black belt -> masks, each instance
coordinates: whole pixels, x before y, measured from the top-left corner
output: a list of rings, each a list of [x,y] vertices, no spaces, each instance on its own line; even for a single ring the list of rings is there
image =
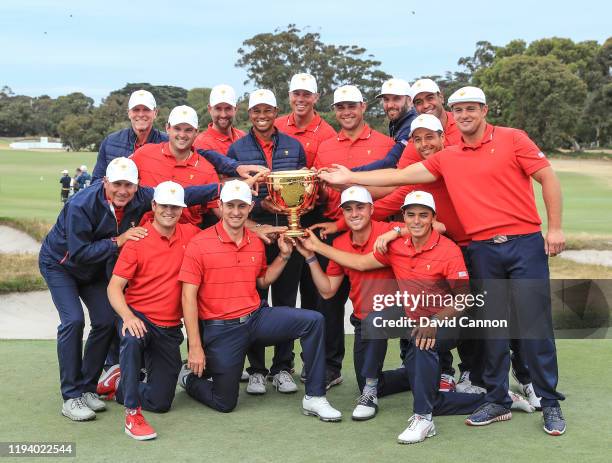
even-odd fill
[[[236,318],[231,319],[215,320],[201,320],[206,325],[225,325],[242,324],[246,322],[250,318],[260,309],[258,308],[252,312],[246,315]]]
[[[484,240],[473,240],[481,243],[496,244],[502,244],[515,239],[531,235],[532,234],[518,234],[514,235],[497,235],[490,239]]]

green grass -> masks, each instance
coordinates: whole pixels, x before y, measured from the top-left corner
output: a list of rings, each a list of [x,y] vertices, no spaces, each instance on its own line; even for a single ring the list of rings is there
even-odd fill
[[[612,235],[612,189],[603,178],[598,178],[593,176],[567,172],[558,172],[558,176],[562,187],[564,200],[563,209],[563,227],[566,234],[572,234],[583,233]],[[546,213],[540,191],[540,185],[534,181],[534,189],[540,215],[543,221],[544,227],[546,226]]]
[[[0,341],[0,350],[3,360],[0,366],[0,381],[3,393],[0,441],[76,441],[78,460],[87,461],[261,461],[365,461],[436,461],[450,458],[454,461],[484,461],[493,458],[497,461],[609,461],[610,396],[608,391],[612,376],[608,363],[612,340],[558,340],[560,379],[559,389],[568,397],[562,406],[569,426],[566,435],[557,438],[549,437],[542,431],[540,414],[514,413],[512,421],[472,429],[463,424],[463,416],[435,417],[438,435],[419,445],[401,446],[396,443],[396,437],[404,429],[411,410],[412,397],[409,392],[380,399],[380,414],[372,421],[358,423],[349,420],[357,392],[351,357],[352,336],[347,336],[347,355],[344,362],[345,384],[334,388],[328,394],[331,403],[342,410],[345,418],[342,423],[324,423],[301,414],[300,405],[303,385],[297,394],[285,396],[270,390],[264,397],[252,397],[242,392],[237,410],[229,414],[221,414],[195,402],[179,388],[171,412],[162,415],[144,413],[159,435],[157,440],[144,443],[134,441],[123,434],[122,407],[114,403],[93,422],[75,423],[61,416],[55,343],[51,341]],[[388,368],[398,364],[398,342],[391,341],[387,359]]]
[[[62,204],[60,200],[60,187],[59,180],[62,170],[67,169],[73,176],[75,168],[83,164],[87,165],[90,173],[95,165],[96,153],[62,152],[36,152],[16,150],[0,150],[0,216],[18,218],[33,218],[44,219],[52,222],[56,219]]]

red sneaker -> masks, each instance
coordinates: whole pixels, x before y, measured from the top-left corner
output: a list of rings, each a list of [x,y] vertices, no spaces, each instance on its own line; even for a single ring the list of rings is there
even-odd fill
[[[110,395],[114,396],[116,389],[117,380],[120,378],[121,372],[119,365],[114,365],[102,374],[97,385],[96,391],[98,395]]]
[[[450,375],[446,374],[441,374],[441,376],[439,386],[439,391],[442,392],[455,392],[456,388],[456,385],[454,377]]]
[[[148,424],[141,412],[141,408],[139,407],[136,409],[130,409],[126,408],[125,413],[125,433],[136,440],[149,440],[157,437],[155,430]]]

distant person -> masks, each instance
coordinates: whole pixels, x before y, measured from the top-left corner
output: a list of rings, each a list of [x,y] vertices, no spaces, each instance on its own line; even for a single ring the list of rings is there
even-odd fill
[[[91,181],[94,182],[101,179],[104,175],[109,162],[118,157],[127,157],[139,148],[148,143],[157,144],[168,140],[168,135],[152,126],[158,114],[158,110],[154,96],[146,90],[137,90],[132,93],[128,102],[128,117],[131,123],[131,127],[111,133],[103,140],[100,146],[96,163]]]
[[[66,202],[69,196],[70,192],[70,188],[72,180],[67,169],[62,170],[62,176],[59,181],[61,185],[60,199],[64,203]]]
[[[79,184],[79,189],[83,189],[88,187],[91,183],[92,176],[88,173],[86,165],[82,165],[80,168],[81,172],[80,176],[77,179],[77,180]]]
[[[80,187],[79,178],[82,173],[82,172],[79,166],[75,169],[75,173],[73,177],[71,182],[72,190],[73,194],[75,194],[79,191]]]

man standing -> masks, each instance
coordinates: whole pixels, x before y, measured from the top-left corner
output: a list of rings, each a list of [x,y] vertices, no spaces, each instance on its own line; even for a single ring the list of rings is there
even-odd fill
[[[460,219],[472,241],[468,247],[473,277],[482,281],[480,290],[488,290],[487,305],[488,314],[496,314],[508,319],[510,311],[515,311],[523,332],[526,327],[537,328],[538,332],[521,341],[521,353],[532,377],[535,392],[541,399],[545,432],[551,435],[562,435],[567,427],[558,402],[565,397],[557,391],[558,371],[552,323],[549,281],[548,256],[556,255],[564,250],[565,240],[561,226],[562,196],[559,182],[546,157],[524,132],[516,129],[489,125],[486,121],[488,109],[484,93],[477,87],[464,87],[455,92],[448,100],[458,127],[462,134],[462,140],[456,147],[444,150],[424,161],[401,170],[364,173],[352,173],[339,165],[336,172],[322,173],[320,178],[333,184],[361,183],[381,186],[432,182],[440,177],[444,179]],[[508,333],[489,333],[485,342],[486,361],[482,378],[487,389],[487,403],[465,421],[471,425],[483,425],[508,418],[511,400],[508,394],[508,374],[510,363]],[[533,177],[541,186],[548,218],[548,231],[543,239],[531,181]],[[499,282],[510,284],[500,290],[511,291],[509,302],[507,294],[500,294]],[[529,287],[529,281],[537,282],[538,288]]]
[[[168,412],[174,398],[177,380],[181,365],[180,346],[183,340],[182,332],[181,287],[178,277],[185,249],[190,239],[199,232],[198,228],[189,224],[178,224],[184,204],[184,189],[177,183],[166,181],[156,186],[152,206],[154,220],[142,226],[148,231],[146,239],[126,243],[117,261],[108,288],[109,301],[122,320],[120,325],[121,341],[121,373],[109,388],[115,390],[117,401],[125,406],[125,433],[137,440],[146,440],[154,438],[158,435],[142,416],[142,409],[155,412]],[[148,367],[147,383],[139,381],[143,354],[145,363]]]
[[[300,73],[294,75],[291,79],[289,87],[289,102],[292,110],[291,114],[279,116],[274,123],[279,130],[299,140],[305,150],[307,167],[312,167],[319,146],[323,141],[336,136],[335,130],[315,111],[315,106],[319,99],[316,79],[311,74]]]
[[[88,187],[91,183],[92,176],[88,173],[86,165],[82,165],[80,168],[81,173],[78,178],[77,180],[79,184],[79,189],[83,189]]]
[[[234,90],[230,85],[221,84],[213,87],[210,94],[208,107],[208,111],[212,120],[207,129],[199,134],[196,138],[193,145],[195,149],[212,150],[225,155],[231,144],[246,134],[233,126],[236,110],[237,98]]]
[[[380,169],[394,167],[396,166],[408,142],[411,122],[416,118],[417,114],[412,104],[411,91],[409,83],[402,79],[393,78],[384,82],[382,86],[381,93],[375,97],[382,100],[383,110],[389,121],[389,136],[394,139],[396,143],[383,159],[371,163],[354,169],[355,171]]]
[[[102,142],[100,146],[96,163],[93,172],[92,183],[104,177],[107,165],[114,159],[118,157],[127,157],[139,148],[148,143],[160,143],[168,140],[168,135],[152,127],[158,113],[155,99],[151,93],[145,90],[138,90],[131,93],[128,103],[128,117],[132,126],[109,134]]]
[[[222,219],[218,224],[201,232],[187,246],[179,278],[183,283],[182,305],[189,344],[188,360],[179,377],[179,384],[186,388],[188,394],[205,405],[222,412],[231,412],[237,404],[240,378],[247,349],[253,344],[269,345],[300,338],[308,375],[302,406],[304,414],[317,416],[324,421],[340,421],[341,413],[333,408],[325,398],[325,368],[323,330],[323,317],[316,312],[285,307],[269,307],[262,301],[256,287],[266,288],[281,274],[290,258],[292,247],[282,234],[278,240],[279,254],[270,265],[266,265],[263,243],[244,226],[253,206],[251,190],[245,182],[233,180],[226,183],[222,189],[219,203]]]
[[[394,140],[370,128],[364,119],[366,104],[358,87],[347,85],[335,89],[333,106],[336,118],[341,127],[337,137],[331,138],[321,143],[314,164],[316,168],[330,167],[334,164],[341,164],[349,168],[357,167],[383,158],[394,145]],[[329,388],[343,381],[341,370],[345,350],[344,343],[344,306],[348,298],[349,290],[348,280],[345,280],[335,296],[328,300],[320,300],[317,309],[325,315],[326,327],[327,383]],[[326,218],[330,221],[340,218],[342,214],[339,209],[340,196],[337,191],[329,188],[323,191],[323,198]],[[320,263],[323,269],[327,268],[327,259],[321,258]],[[331,243],[335,237],[327,235],[326,242]]]
[[[212,164],[195,152],[193,144],[197,135],[198,125],[198,117],[196,111],[188,106],[177,106],[170,112],[166,128],[168,136],[168,141],[157,144],[148,144],[135,151],[130,157],[137,164],[141,185],[153,187],[163,182],[172,180],[184,187],[214,183],[219,183],[219,178]],[[199,225],[202,219],[202,214],[206,209],[206,205],[199,205],[183,209],[182,222],[188,222],[194,225]]]
[[[277,114],[276,99],[272,91],[261,89],[250,93],[248,113],[252,126],[247,135],[231,145],[227,157],[235,160],[240,164],[251,164],[266,167],[272,171],[295,170],[305,167],[306,161],[304,150],[300,142],[278,130],[274,125]],[[272,305],[277,306],[295,307],[298,287],[304,258],[297,252],[291,254],[284,271],[271,285],[272,297]],[[297,392],[297,387],[290,373],[293,361],[292,340],[274,346],[275,353],[269,373],[272,377],[274,387],[280,392],[285,393]],[[259,225],[287,226],[287,216],[279,214],[280,210],[273,205],[268,196],[267,186],[261,185],[250,218]],[[268,372],[265,366],[265,347],[255,345],[248,350],[250,366],[247,370],[249,377],[247,392],[253,394],[262,394],[266,393],[265,378]],[[265,248],[267,264],[271,264],[279,256],[280,248],[273,242]],[[261,288],[260,293],[262,300],[268,300],[268,288]]]
[[[144,187],[138,188],[138,171],[134,162],[126,158],[117,158],[108,165],[106,175],[103,180],[86,189],[67,202],[59,215],[56,223],[44,240],[39,255],[40,271],[48,286],[60,318],[58,330],[58,357],[60,372],[61,393],[64,400],[62,413],[72,420],[79,421],[94,419],[96,411],[103,411],[105,407],[96,394],[97,384],[114,331],[115,316],[106,296],[106,286],[120,248],[128,241],[145,238],[147,232],[144,228],[136,226],[144,213],[150,210],[154,190]],[[218,184],[190,188],[187,195],[187,203],[192,205],[204,201],[209,201],[217,196]],[[92,327],[83,352],[82,340],[85,320],[80,299],[85,303],[88,309]]]
[[[71,178],[70,178],[68,170],[65,168],[62,172],[62,176],[59,181],[61,185],[61,189],[60,196],[61,202],[64,203],[67,201],[70,191]]]

